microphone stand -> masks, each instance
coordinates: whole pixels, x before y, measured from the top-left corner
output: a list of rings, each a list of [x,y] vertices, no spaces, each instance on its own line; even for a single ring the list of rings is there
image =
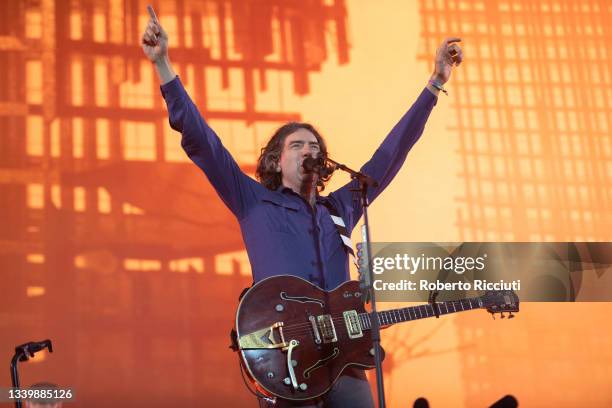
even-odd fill
[[[380,343],[380,324],[376,304],[375,292],[372,285],[373,279],[371,264],[371,248],[369,230],[369,220],[367,210],[369,206],[369,202],[367,196],[368,187],[376,188],[379,184],[376,180],[369,176],[346,166],[331,159],[325,160],[332,165],[333,170],[339,169],[349,173],[351,179],[358,181],[359,187],[350,191],[360,192],[360,203],[362,208],[364,219],[364,224],[362,228],[362,234],[365,245],[363,247],[367,264],[365,266],[366,271],[360,271],[360,287],[363,294],[364,303],[367,303],[368,299],[371,301],[371,331],[374,350],[374,356],[376,371],[378,402],[379,408],[386,408],[384,389],[384,385],[382,367],[382,355]]]
[[[31,342],[20,345],[15,348],[15,353],[11,361],[11,373],[12,385],[14,389],[19,389],[20,386],[17,368],[17,361],[27,361],[34,356],[35,353],[48,347],[49,352],[53,352],[51,340],[48,339],[40,342]],[[22,408],[22,402],[20,398],[15,398],[15,408]]]

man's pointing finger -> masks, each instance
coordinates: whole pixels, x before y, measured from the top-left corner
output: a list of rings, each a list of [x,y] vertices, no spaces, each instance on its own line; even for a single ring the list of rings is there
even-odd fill
[[[449,37],[444,40],[445,44],[449,45],[456,42],[461,42],[461,38],[457,37]]]
[[[158,20],[154,10],[152,6],[151,5],[147,5],[147,10],[149,14],[151,19],[156,22],[158,22]]]

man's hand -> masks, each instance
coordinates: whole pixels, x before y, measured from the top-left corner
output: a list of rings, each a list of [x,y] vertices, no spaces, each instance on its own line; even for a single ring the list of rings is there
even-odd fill
[[[166,57],[168,52],[168,37],[166,32],[161,26],[151,5],[147,5],[147,10],[150,16],[150,19],[141,40],[143,50],[148,59],[152,62],[157,62],[162,58]]]
[[[449,80],[453,65],[460,65],[463,59],[462,49],[456,43],[461,41],[461,39],[456,37],[445,38],[445,40],[437,50],[435,61],[435,67],[431,79],[442,85],[446,83]]]

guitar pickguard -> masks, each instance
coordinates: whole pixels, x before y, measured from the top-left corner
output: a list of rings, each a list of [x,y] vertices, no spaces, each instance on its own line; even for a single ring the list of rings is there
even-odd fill
[[[309,378],[311,372],[325,365],[331,360],[335,359],[339,354],[339,348],[335,347],[332,354],[324,358],[319,360],[313,365],[304,370],[303,374],[304,378]]]
[[[319,304],[321,308],[324,308],[325,303],[322,301],[318,299],[304,296],[291,296],[286,294],[286,292],[281,292],[280,294],[280,298],[284,300],[293,301],[301,303],[315,303]]]

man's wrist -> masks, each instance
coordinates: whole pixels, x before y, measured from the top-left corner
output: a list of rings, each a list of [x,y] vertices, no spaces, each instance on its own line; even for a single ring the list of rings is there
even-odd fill
[[[439,96],[440,91],[438,89],[431,85],[432,84],[428,82],[427,86],[426,84],[426,89],[430,92],[435,96]]]
[[[167,54],[163,56],[154,61],[154,62],[161,84],[163,85],[173,80],[177,76],[173,69],[170,62]]]
[[[166,55],[161,56],[154,60],[153,63],[157,68],[167,67],[169,65],[169,61],[167,53]]]
[[[431,75],[430,80],[435,82],[443,86],[447,81],[446,81],[442,75],[435,72]]]

